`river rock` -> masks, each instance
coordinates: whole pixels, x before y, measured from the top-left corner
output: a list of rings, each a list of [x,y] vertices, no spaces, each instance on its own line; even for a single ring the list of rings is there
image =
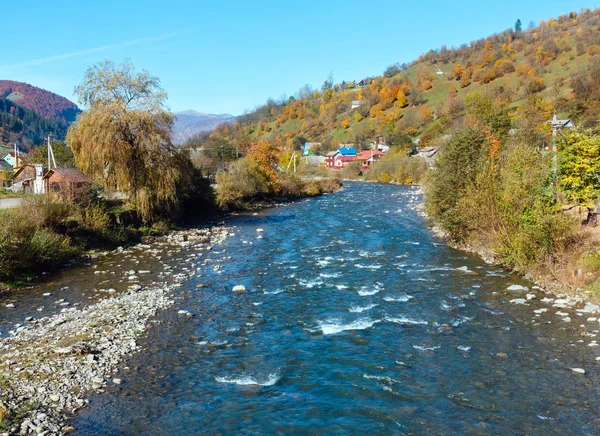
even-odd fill
[[[257,228],[256,231],[257,232],[261,233],[265,231],[264,230],[263,228]]]
[[[15,308],[15,305],[13,303],[9,303],[5,305],[7,306],[5,307],[10,308]]]
[[[112,381],[113,383],[117,385],[121,385],[122,383],[122,379],[118,378],[114,378]]]
[[[527,287],[521,285],[517,285],[515,284],[508,287],[507,290],[513,292],[525,292],[529,290]]]
[[[472,269],[471,271],[467,266],[464,266],[456,268],[457,271],[465,272],[466,273],[473,273]]]
[[[516,298],[518,299],[514,299],[510,300],[510,303],[517,304],[521,304],[526,305],[526,301],[528,300],[521,298]]]
[[[580,368],[571,368],[572,372],[580,374],[584,374],[587,372],[584,369]]]
[[[243,285],[237,285],[233,287],[232,291],[235,292],[246,292],[246,287]]]
[[[594,304],[587,302],[584,307],[580,309],[576,309],[577,312],[584,313],[590,313],[599,312],[600,310],[600,306],[596,304]]]

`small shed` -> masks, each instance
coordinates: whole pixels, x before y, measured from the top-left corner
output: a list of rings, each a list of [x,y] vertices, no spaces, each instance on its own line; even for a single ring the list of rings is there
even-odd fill
[[[45,170],[44,166],[41,164],[23,164],[14,173],[12,177],[12,190],[15,192],[21,192],[31,194],[45,194],[45,186],[43,182],[43,177]]]
[[[85,174],[74,168],[52,168],[46,172],[43,178],[47,196],[48,195],[56,195],[65,199],[75,200],[84,192],[89,188],[90,184],[89,178]]]

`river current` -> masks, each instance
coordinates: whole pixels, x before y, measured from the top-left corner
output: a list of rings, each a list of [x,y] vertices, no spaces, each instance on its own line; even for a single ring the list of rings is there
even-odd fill
[[[574,312],[567,323],[531,284],[475,257],[455,250],[434,238],[418,208],[422,196],[416,188],[348,182],[342,192],[231,218],[232,236],[197,261],[197,275],[177,291],[177,305],[161,314],[140,343],[148,350],[130,359],[121,375],[124,383],[92,397],[89,409],[82,411],[73,424],[81,435],[286,434],[457,434],[600,434],[598,348],[589,345],[600,325]],[[524,293],[506,290],[514,284],[529,287],[538,297],[515,305],[515,298],[525,299]],[[234,285],[244,285],[248,292],[232,293]],[[193,318],[177,315],[179,308],[193,313]],[[571,368],[585,368],[586,374],[574,373]]]

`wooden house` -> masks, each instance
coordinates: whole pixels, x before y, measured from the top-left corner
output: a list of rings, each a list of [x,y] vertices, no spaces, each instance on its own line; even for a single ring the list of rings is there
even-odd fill
[[[354,161],[360,161],[362,169],[370,169],[374,162],[380,159],[384,154],[384,153],[378,150],[367,150],[359,153],[354,157]]]
[[[45,170],[42,164],[24,164],[19,167],[12,176],[12,190],[15,192],[19,192],[31,194],[43,194],[46,192],[44,188],[43,177]]]
[[[326,166],[331,169],[341,169],[346,166],[353,161],[355,157],[358,153],[356,149],[352,147],[339,147],[336,151],[330,152],[326,155]]]
[[[89,188],[90,184],[89,178],[78,170],[74,168],[53,168],[48,170],[43,177],[46,195],[53,195],[70,200],[76,200]]]

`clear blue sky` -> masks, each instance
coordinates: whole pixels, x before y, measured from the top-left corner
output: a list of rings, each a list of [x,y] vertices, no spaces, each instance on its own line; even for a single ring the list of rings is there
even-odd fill
[[[129,57],[138,68],[142,68],[159,77],[169,96],[169,106],[174,111],[194,109],[202,112],[240,114],[265,102],[267,98],[295,94],[305,83],[318,88],[331,72],[336,83],[379,74],[390,64],[408,62],[432,48],[455,46],[511,28],[519,17],[525,29],[530,21],[538,22],[582,7],[595,8],[595,4],[556,0],[460,1],[356,1],[352,0],[256,1],[163,1],[145,0],[61,1],[34,0],[5,2],[2,6],[3,40],[0,64],[0,78],[22,81],[53,91],[74,101],[73,88],[80,82],[87,67],[106,58],[118,62]]]

